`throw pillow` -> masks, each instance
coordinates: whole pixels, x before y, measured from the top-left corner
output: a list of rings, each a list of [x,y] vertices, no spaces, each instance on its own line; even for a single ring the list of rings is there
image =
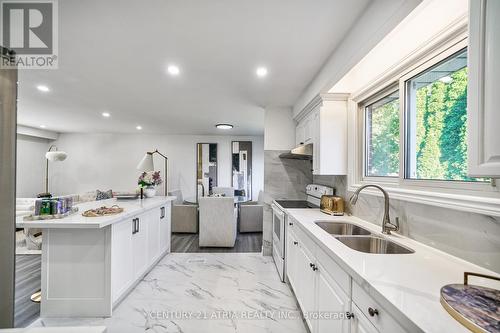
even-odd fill
[[[113,195],[112,190],[104,191],[97,190],[96,193],[96,201],[110,199],[114,196]]]

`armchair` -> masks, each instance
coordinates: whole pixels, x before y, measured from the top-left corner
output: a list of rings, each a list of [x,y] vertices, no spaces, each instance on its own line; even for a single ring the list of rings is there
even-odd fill
[[[259,201],[257,202],[253,201],[253,202],[242,203],[240,206],[240,211],[239,232],[243,233],[248,232],[263,232],[263,205],[261,204],[262,200],[262,190],[259,194]]]
[[[199,244],[200,247],[234,247],[237,234],[237,211],[234,205],[234,199],[231,197],[202,197],[199,199],[200,221]]]
[[[171,228],[173,233],[198,233],[198,209],[197,205],[189,204],[184,204],[183,199],[182,192],[179,190],[175,190],[169,193],[169,195],[176,196],[176,200],[173,202],[172,211],[172,224]]]

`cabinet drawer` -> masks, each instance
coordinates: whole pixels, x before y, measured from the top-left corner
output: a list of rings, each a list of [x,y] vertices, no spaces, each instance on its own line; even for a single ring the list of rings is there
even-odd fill
[[[406,332],[393,317],[391,317],[388,311],[383,308],[364,290],[357,283],[353,281],[352,286],[352,300],[371,323],[376,327],[378,331],[386,333],[399,333]]]
[[[314,257],[316,254],[316,250],[317,246],[311,238],[305,234],[305,233],[297,224],[293,224],[293,231],[295,235],[297,240],[299,243],[301,247],[305,247],[311,254]]]
[[[351,295],[350,290],[350,282],[351,280],[349,275],[329,256],[321,249],[319,247],[316,253],[316,258],[317,262],[321,264],[323,270],[325,270],[327,274],[331,276],[341,288],[345,293],[347,295]]]

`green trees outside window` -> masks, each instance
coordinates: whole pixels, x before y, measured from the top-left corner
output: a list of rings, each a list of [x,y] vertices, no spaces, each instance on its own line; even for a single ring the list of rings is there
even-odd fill
[[[414,179],[468,181],[485,181],[485,179],[467,177],[467,51],[463,50],[405,82],[405,127],[405,178]],[[365,107],[366,149],[366,176],[399,176],[399,167],[403,160],[399,155],[400,145],[400,103],[397,91]]]

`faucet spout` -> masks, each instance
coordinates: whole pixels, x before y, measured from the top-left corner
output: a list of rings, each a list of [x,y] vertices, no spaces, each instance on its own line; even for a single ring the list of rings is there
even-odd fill
[[[358,199],[359,194],[364,188],[371,187],[379,189],[382,193],[384,197],[384,214],[382,224],[382,233],[387,234],[391,234],[391,231],[399,231],[399,220],[397,217],[394,224],[390,221],[389,210],[390,207],[389,202],[389,195],[381,186],[373,184],[368,184],[362,186],[358,188],[355,192],[350,198],[349,200],[352,205],[355,205]]]

